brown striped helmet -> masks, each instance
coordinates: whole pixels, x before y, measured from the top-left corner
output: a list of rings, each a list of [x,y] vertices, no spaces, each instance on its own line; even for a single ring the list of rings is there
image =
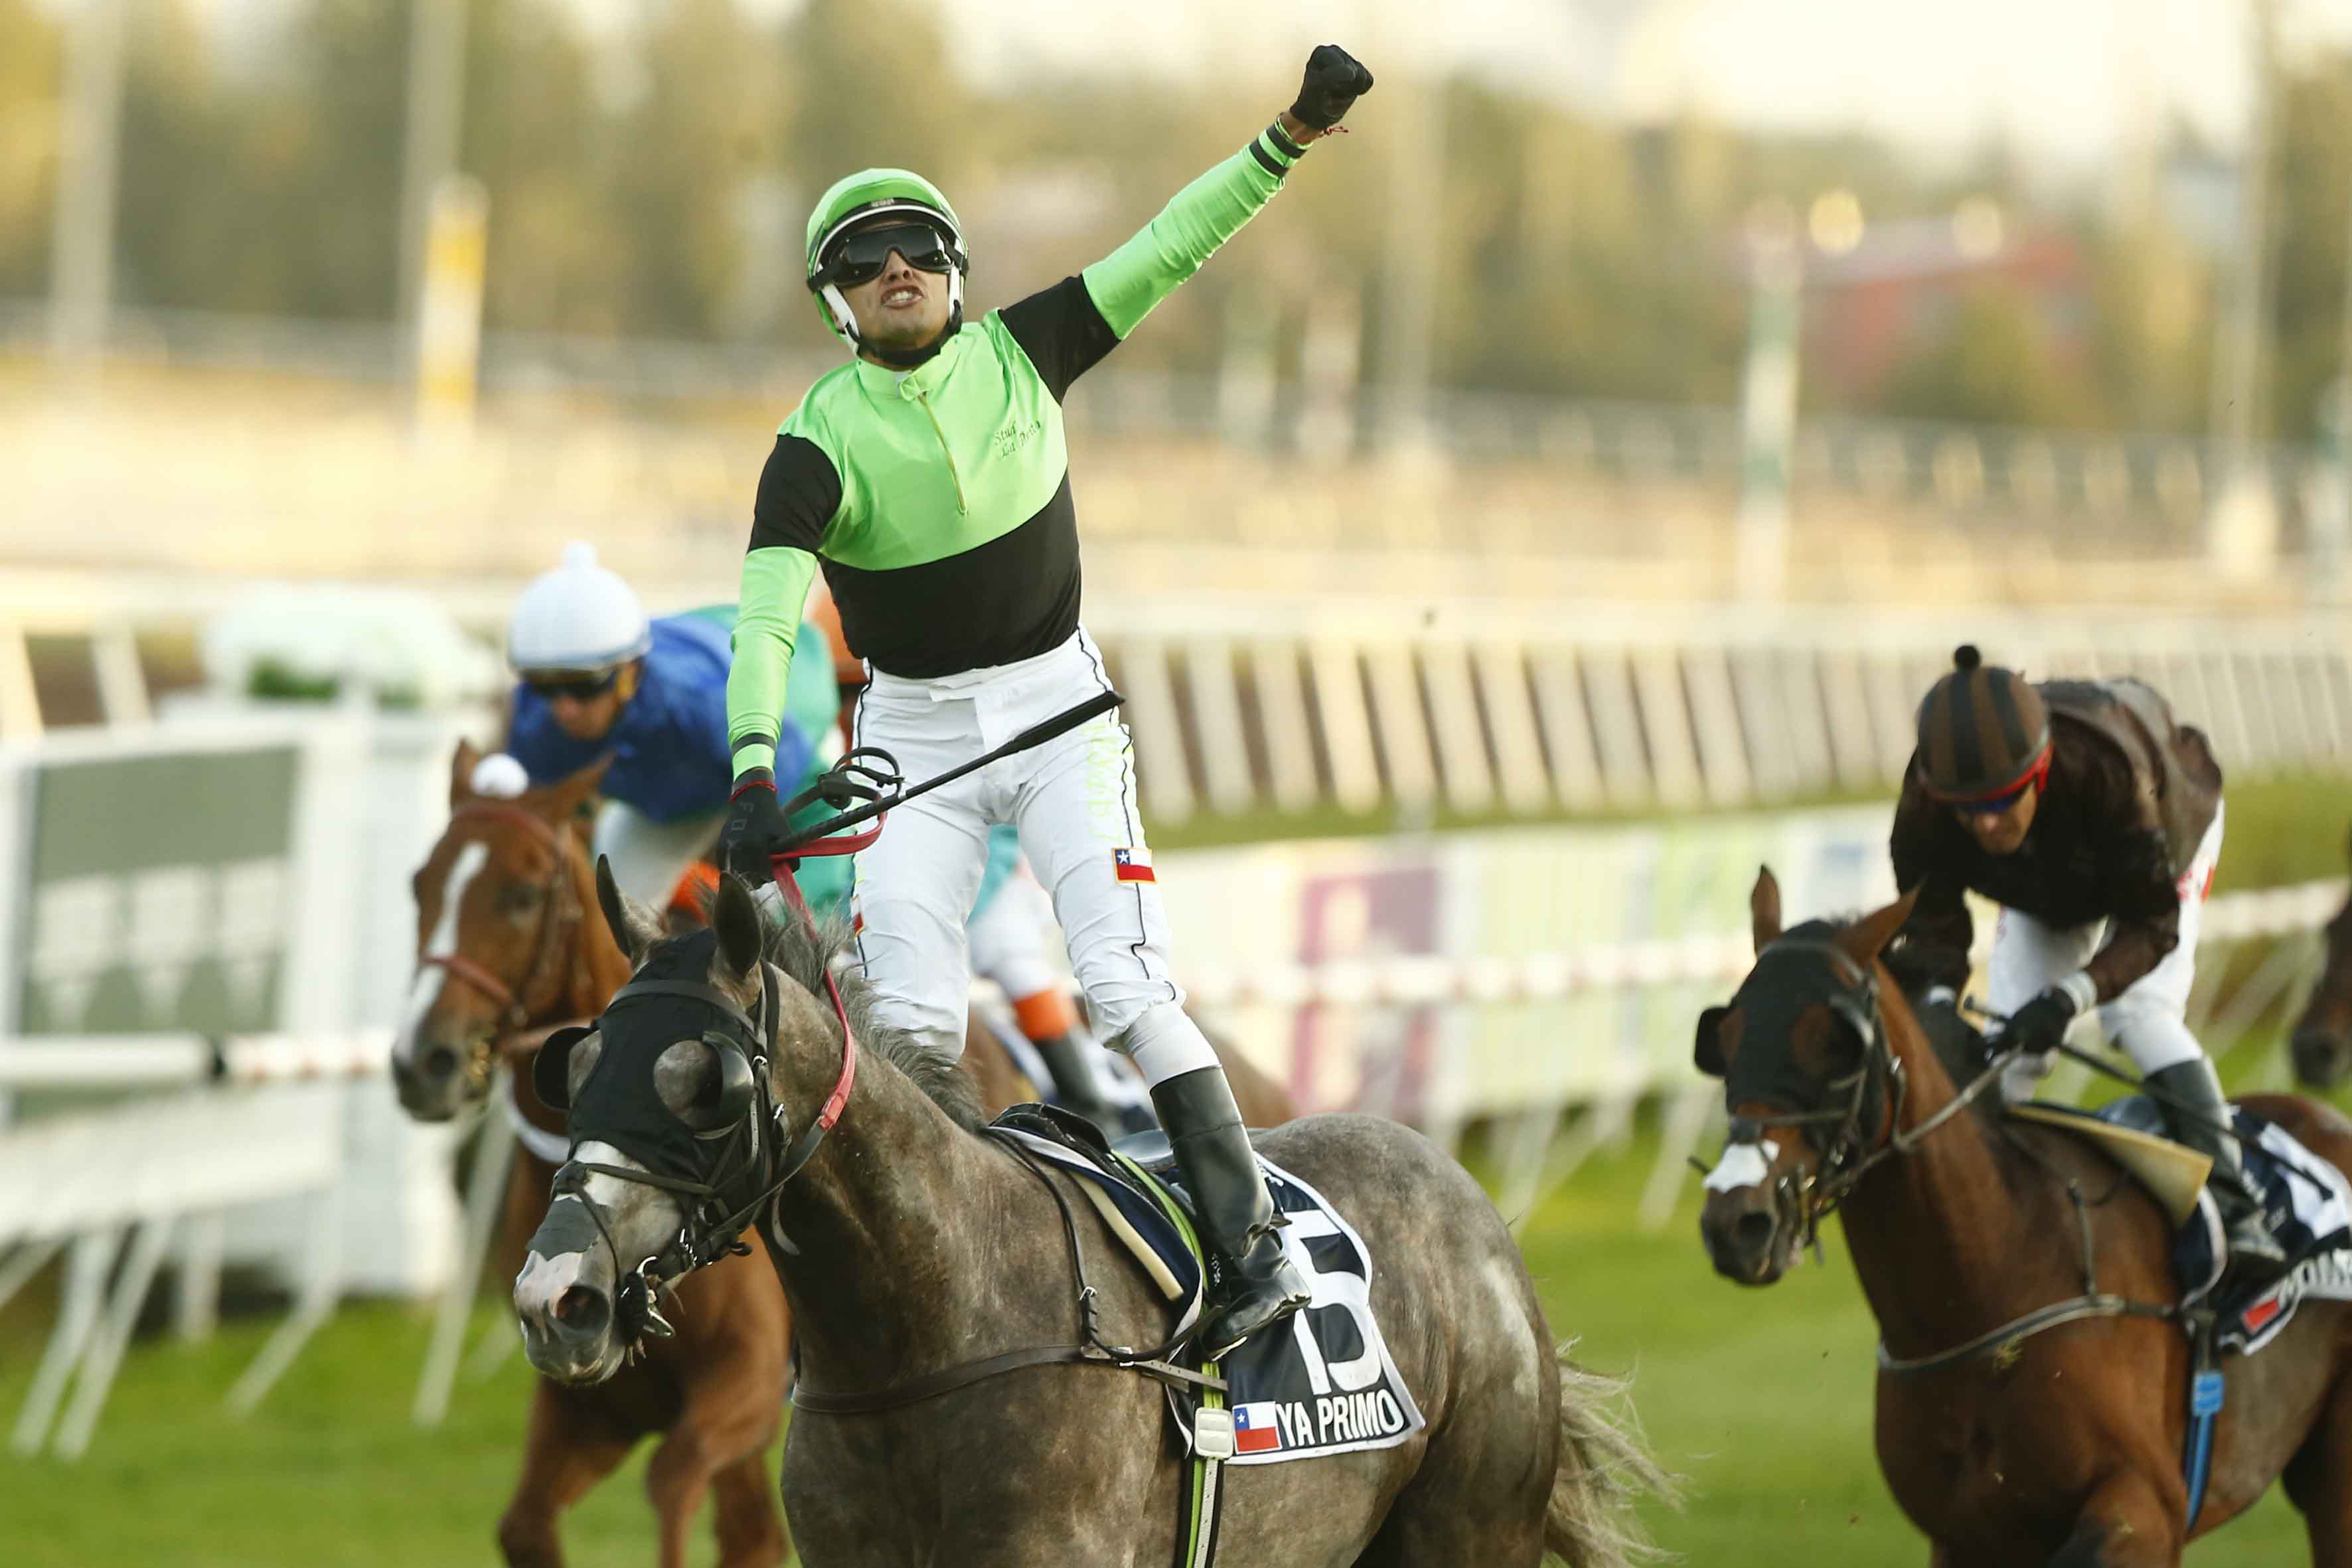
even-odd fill
[[[1938,680],[1923,701],[1917,713],[1916,771],[1928,795],[1945,804],[2003,808],[2027,785],[2046,776],[2052,750],[2047,710],[2037,689],[2011,669],[1983,665],[1978,648],[1965,644],[1954,652],[1954,670]]]

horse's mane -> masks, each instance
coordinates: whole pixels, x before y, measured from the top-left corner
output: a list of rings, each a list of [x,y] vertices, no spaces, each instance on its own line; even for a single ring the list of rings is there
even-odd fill
[[[986,1122],[976,1082],[954,1057],[930,1046],[908,1030],[882,1020],[876,1013],[877,994],[856,964],[840,961],[852,952],[853,938],[846,923],[837,919],[818,922],[794,915],[781,921],[767,921],[766,956],[796,983],[824,999],[828,973],[837,985],[850,1026],[866,1051],[878,1056],[911,1081],[960,1127],[976,1133]]]

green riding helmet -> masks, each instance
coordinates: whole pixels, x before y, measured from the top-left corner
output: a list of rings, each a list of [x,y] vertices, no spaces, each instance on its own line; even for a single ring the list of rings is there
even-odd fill
[[[941,340],[958,331],[962,320],[964,279],[970,265],[960,221],[940,190],[922,176],[900,168],[866,169],[838,181],[823,195],[811,215],[806,230],[806,280],[826,324],[856,351],[861,342],[857,323],[839,289],[827,277],[824,264],[828,248],[847,229],[872,218],[899,213],[920,215],[945,226],[956,268],[949,274],[950,317]]]

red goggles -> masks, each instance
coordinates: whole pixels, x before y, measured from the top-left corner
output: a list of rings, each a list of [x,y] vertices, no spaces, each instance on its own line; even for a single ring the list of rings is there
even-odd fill
[[[1930,790],[1930,795],[1941,804],[1961,813],[1973,816],[1996,816],[2007,812],[2030,790],[2042,786],[2046,781],[2051,767],[2052,751],[2047,745],[2026,773],[2013,784],[1994,795],[1973,796],[1950,796]]]

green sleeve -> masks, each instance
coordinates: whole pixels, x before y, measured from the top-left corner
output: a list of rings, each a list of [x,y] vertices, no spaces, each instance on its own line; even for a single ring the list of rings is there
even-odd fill
[[[779,792],[788,795],[796,793],[837,759],[836,751],[826,746],[840,714],[841,694],[831,658],[814,656],[793,663],[789,672],[782,711],[790,721],[809,739],[812,748],[810,762],[799,780],[775,779]],[[803,620],[799,629],[800,640],[811,640],[814,648],[825,649],[824,633],[812,623]]]
[[[736,778],[753,768],[772,768],[778,715],[784,711],[790,669],[803,609],[816,570],[816,558],[807,551],[772,545],[751,551],[745,556],[732,642],[733,657],[727,687],[729,733]]]
[[[1297,160],[1266,133],[1261,133],[1251,144],[1187,185],[1139,232],[1108,257],[1084,270],[1083,279],[1091,299],[1115,334],[1122,339],[1269,201],[1281,185],[1283,174]]]

